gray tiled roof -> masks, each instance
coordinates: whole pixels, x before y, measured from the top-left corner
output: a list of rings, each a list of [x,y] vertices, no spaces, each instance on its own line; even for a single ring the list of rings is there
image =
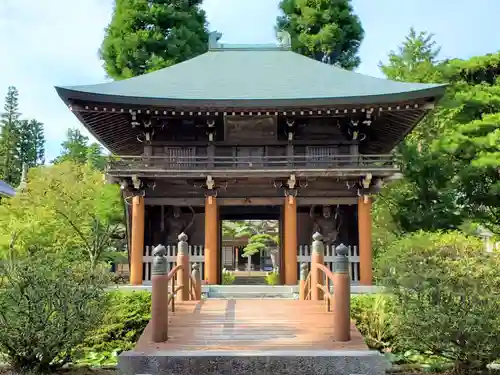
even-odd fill
[[[2,195],[9,196],[13,196],[15,195],[15,191],[14,188],[13,188],[5,182],[1,180],[0,181],[0,196]]]
[[[317,101],[327,104],[353,104],[393,102],[425,97],[441,96],[445,87],[441,85],[399,82],[367,76],[322,63],[293,52],[276,48],[235,48],[211,50],[195,58],[155,72],[124,80],[99,84],[57,88],[59,94],[67,103],[69,99],[79,99],[119,103],[152,104],[158,105],[188,101],[192,102],[223,101],[227,104],[231,103],[261,101],[308,102],[312,104]]]

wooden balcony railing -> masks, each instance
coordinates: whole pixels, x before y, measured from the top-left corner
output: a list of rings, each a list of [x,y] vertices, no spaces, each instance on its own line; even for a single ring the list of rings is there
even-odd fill
[[[192,172],[215,171],[221,172],[228,171],[274,171],[281,170],[326,171],[333,170],[340,171],[359,170],[396,172],[397,168],[394,164],[392,155],[343,155],[315,156],[298,155],[290,157],[283,156],[239,157],[226,157],[218,156],[210,158],[205,156],[186,157],[160,156],[123,156],[115,157],[108,163],[108,173],[112,174],[131,173],[146,173],[150,172],[157,173]]]

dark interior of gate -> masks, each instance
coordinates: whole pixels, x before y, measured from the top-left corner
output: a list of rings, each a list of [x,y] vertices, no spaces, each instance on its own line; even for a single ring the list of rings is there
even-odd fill
[[[358,227],[357,208],[356,204],[333,204],[329,205],[299,205],[297,209],[297,268],[299,269],[301,260],[307,262],[311,250],[312,234],[317,231],[321,232],[324,237],[326,248],[326,256],[334,256],[334,247],[342,243],[352,248],[352,255],[355,256],[358,245]],[[162,244],[172,249],[176,247],[179,233],[183,232],[187,234],[192,258],[197,256],[203,262],[205,234],[205,223],[204,206],[184,205],[180,206],[168,205],[147,205],[145,211],[145,248],[152,248],[158,244]],[[264,205],[254,205],[250,199],[246,205],[224,205],[219,207],[219,223],[220,233],[219,240],[218,269],[220,274],[224,268],[232,271],[236,269],[235,265],[240,264],[239,270],[247,270],[246,265],[242,264],[242,251],[245,243],[224,243],[221,225],[223,221],[262,220],[279,221],[280,244],[283,244],[283,205],[274,204]],[[263,271],[273,271],[255,256],[252,260],[252,270]],[[283,253],[278,244],[278,263],[281,267]],[[359,268],[352,273],[359,275]],[[360,267],[355,262],[352,267]],[[231,250],[233,256],[228,256]],[[234,258],[239,256],[239,262]]]

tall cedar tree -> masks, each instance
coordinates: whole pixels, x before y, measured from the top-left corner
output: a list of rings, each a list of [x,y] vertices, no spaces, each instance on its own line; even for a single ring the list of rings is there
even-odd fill
[[[61,155],[56,158],[53,162],[55,164],[59,164],[68,161],[77,164],[89,164],[92,168],[103,171],[106,165],[106,158],[103,154],[101,146],[96,143],[89,144],[89,138],[81,133],[78,129],[68,129],[67,134],[67,139],[61,144],[62,148]]]
[[[114,10],[111,22],[107,28],[103,42],[99,52],[108,76],[117,80],[129,78],[170,66],[194,57],[207,51],[208,34],[206,17],[205,13],[200,7],[202,0],[115,0]]]
[[[16,186],[20,182],[21,166],[18,150],[18,146],[19,134],[18,130],[20,114],[18,110],[18,90],[14,87],[10,85],[5,100],[4,111],[1,115],[0,126],[1,126],[0,141],[0,179],[5,181],[10,184]]]
[[[287,31],[291,37],[292,49],[297,52],[320,61],[336,65],[351,70],[360,65],[360,59],[357,54],[364,36],[364,32],[360,20],[354,13],[350,0],[281,0],[279,6],[283,14],[277,18],[276,31]]]
[[[33,119],[31,120],[21,120],[19,123],[19,133],[18,148],[21,164],[24,164],[29,167],[34,167],[45,163],[45,149],[44,145],[45,143],[43,123]]]

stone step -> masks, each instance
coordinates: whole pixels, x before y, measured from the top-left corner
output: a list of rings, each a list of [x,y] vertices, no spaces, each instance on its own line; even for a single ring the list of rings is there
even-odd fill
[[[208,286],[207,297],[210,298],[233,299],[256,299],[274,298],[295,299],[297,295],[297,288],[288,286],[251,285],[233,285],[215,286]]]
[[[209,375],[247,375],[251,374],[294,375],[383,375],[389,367],[388,361],[379,352],[367,350],[310,350],[244,351],[178,351],[173,350],[169,351],[160,351],[149,353],[125,352],[120,355],[119,368],[120,374],[127,375],[145,374],[156,375]]]
[[[268,294],[264,295],[256,293],[234,293],[230,294],[212,294],[207,297],[213,299],[297,299],[297,297],[293,295],[285,294],[276,294],[272,295]]]
[[[266,280],[265,276],[236,276],[233,284],[231,285],[266,285]]]

